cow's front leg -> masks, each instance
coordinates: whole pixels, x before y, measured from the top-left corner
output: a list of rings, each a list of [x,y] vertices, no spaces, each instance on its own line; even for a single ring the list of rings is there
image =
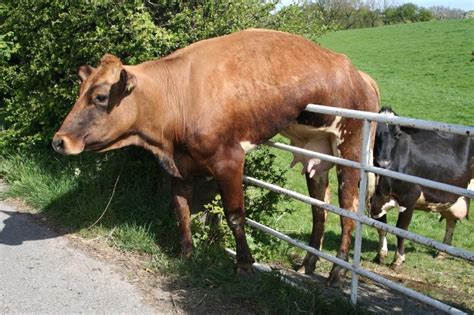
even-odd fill
[[[385,259],[388,254],[387,236],[386,238],[387,232],[384,230],[378,229],[379,239],[379,246],[377,255],[374,259],[374,263],[375,262],[381,265],[385,263]],[[386,224],[387,222],[387,216],[386,214],[381,217],[376,219],[376,220]]]
[[[240,274],[248,274],[252,272],[252,266],[254,260],[250,253],[249,247],[247,243],[244,226],[245,224],[245,214],[243,200],[243,189],[242,182],[243,176],[244,154],[243,149],[239,148],[224,151],[219,153],[215,160],[213,167],[213,173],[218,185],[220,193],[222,198],[226,220],[234,236],[236,244],[237,272]]]
[[[357,212],[358,202],[358,192],[359,170],[343,166],[337,166],[337,172],[339,185],[338,190],[339,203],[342,208],[353,212]],[[351,243],[352,232],[356,223],[351,219],[341,216],[340,218],[342,229],[342,233],[340,247],[337,254],[338,258],[348,261],[348,256]],[[340,266],[334,264],[330,273],[328,280],[328,286],[337,286],[342,278],[345,274],[346,270]]]
[[[309,246],[321,250],[324,237],[324,228],[327,215],[327,211],[322,208],[312,205],[313,226]],[[330,200],[326,200],[326,193],[328,186],[328,171],[317,173],[314,177],[310,178],[310,173],[306,173],[306,180],[309,193],[311,197],[330,203]],[[303,273],[310,274],[314,272],[316,263],[318,261],[318,257],[309,253],[307,253],[300,268],[299,268],[298,272]]]
[[[393,271],[399,269],[405,260],[404,247],[404,238],[397,235],[397,249],[395,253],[394,259],[390,267]],[[399,214],[396,226],[401,229],[407,230],[412,218],[413,212],[413,205],[410,205],[405,211]]]
[[[191,230],[190,223],[190,206],[192,195],[192,182],[176,178],[173,177],[171,182],[172,188],[172,200],[175,210],[178,221],[179,228],[180,232],[180,241],[181,247],[182,257],[186,258],[190,258],[192,254],[193,247]]]

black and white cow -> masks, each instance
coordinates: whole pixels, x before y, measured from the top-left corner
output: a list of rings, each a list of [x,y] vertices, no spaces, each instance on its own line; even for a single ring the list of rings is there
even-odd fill
[[[403,127],[389,124],[378,123],[374,148],[374,165],[394,171],[429,179],[464,188],[474,189],[474,138],[470,137]],[[397,227],[407,230],[410,223],[414,209],[440,213],[441,219],[446,219],[446,228],[444,243],[451,244],[453,232],[457,221],[466,218],[468,214],[470,199],[449,193],[379,175],[375,193],[371,199],[371,213],[372,217],[386,224],[386,214],[389,209],[396,208],[399,212]],[[392,270],[400,267],[405,259],[404,250],[404,241],[403,237],[398,237],[397,251],[391,266]],[[379,230],[379,250],[375,260],[379,263],[383,263],[388,251],[385,231]],[[390,107],[383,107],[380,112],[389,115],[396,115]]]

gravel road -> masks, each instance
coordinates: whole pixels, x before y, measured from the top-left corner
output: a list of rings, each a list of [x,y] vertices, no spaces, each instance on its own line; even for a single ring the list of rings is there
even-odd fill
[[[0,200],[0,314],[34,313],[49,314],[81,313],[148,314],[178,313],[170,297],[168,301],[162,299],[163,303],[153,306],[145,302],[140,290],[128,282],[123,273],[118,272],[116,267],[94,258],[74,247],[66,236],[62,236],[42,224],[37,223],[37,216],[27,213],[18,212],[15,207]]]

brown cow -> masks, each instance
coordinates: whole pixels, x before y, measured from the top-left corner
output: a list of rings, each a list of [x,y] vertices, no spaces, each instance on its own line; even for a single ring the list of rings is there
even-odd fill
[[[78,100],[54,137],[52,145],[56,151],[65,154],[78,154],[85,150],[101,152],[130,145],[141,146],[155,154],[164,168],[172,175],[172,193],[180,228],[183,257],[190,257],[192,250],[189,207],[191,195],[190,177],[212,175],[217,182],[224,206],[226,218],[236,240],[237,256],[237,271],[248,273],[254,260],[249,252],[244,229],[244,212],[242,182],[244,157],[246,151],[264,142],[289,125],[286,135],[292,137],[292,130],[302,124],[306,135],[301,137],[304,143],[306,136],[324,134],[322,147],[326,150],[330,142],[333,153],[354,160],[359,159],[361,121],[302,112],[307,104],[314,103],[364,110],[377,111],[378,98],[346,57],[324,49],[301,37],[286,33],[266,30],[247,30],[229,35],[197,42],[164,58],[132,66],[123,65],[119,59],[111,55],[105,55],[96,69],[85,65],[78,70],[82,82]],[[341,206],[354,211],[357,205],[358,170],[338,166],[340,197]],[[346,260],[354,222],[344,217],[342,241],[338,256]],[[338,279],[343,269],[334,267],[331,273],[330,283]],[[304,263],[308,272],[314,269],[312,261]]]

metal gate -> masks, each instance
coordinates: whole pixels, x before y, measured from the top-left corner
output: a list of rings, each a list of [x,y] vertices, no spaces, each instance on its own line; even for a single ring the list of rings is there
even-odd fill
[[[445,312],[455,314],[465,314],[459,310],[414,290],[410,289],[365,269],[361,268],[360,264],[362,231],[362,223],[371,226],[436,249],[474,263],[474,253],[442,243],[432,239],[389,225],[380,222],[365,216],[365,205],[368,174],[369,172],[402,180],[468,197],[474,199],[474,191],[388,170],[372,166],[369,160],[370,156],[370,122],[378,122],[411,127],[428,130],[440,131],[472,137],[474,136],[474,127],[441,123],[409,118],[379,114],[375,113],[309,104],[305,110],[312,112],[363,120],[362,153],[360,163],[280,143],[269,142],[265,143],[272,147],[328,161],[333,163],[360,169],[361,174],[360,178],[359,201],[358,209],[356,213],[328,204],[322,201],[248,176],[244,176],[244,182],[290,196],[311,205],[315,205],[342,216],[348,217],[356,221],[356,227],[354,247],[354,255],[352,264],[304,244],[284,234],[247,218],[245,222],[255,228],[259,229],[306,251],[352,271],[351,296],[351,302],[356,305],[357,299],[359,275],[366,277],[378,283],[421,301]]]

